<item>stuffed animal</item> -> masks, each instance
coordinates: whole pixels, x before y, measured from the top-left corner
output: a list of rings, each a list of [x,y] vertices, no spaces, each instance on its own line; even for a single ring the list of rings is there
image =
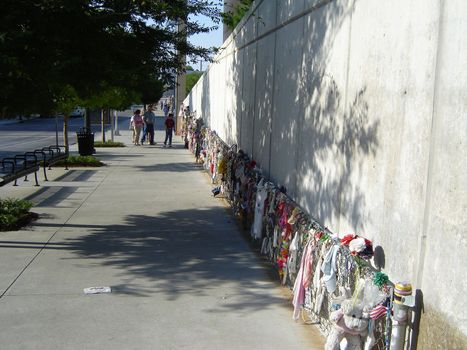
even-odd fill
[[[347,350],[362,350],[362,343],[368,332],[368,319],[364,313],[363,303],[351,299],[347,299],[342,302],[341,308],[331,313],[330,319],[332,322],[334,327],[329,334],[325,346],[325,350],[339,350],[340,343],[345,337],[347,342]]]

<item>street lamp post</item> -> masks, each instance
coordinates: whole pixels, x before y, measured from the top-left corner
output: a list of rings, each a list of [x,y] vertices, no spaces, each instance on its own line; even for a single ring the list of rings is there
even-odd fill
[[[110,120],[111,132],[111,141],[114,142],[114,135],[115,123],[115,119],[111,109],[109,107],[108,111],[108,115]]]
[[[174,102],[175,106],[174,111],[176,123],[176,134],[179,134],[181,130],[182,120],[180,114],[180,109],[182,105],[185,98],[186,80],[185,66],[186,64],[186,56],[184,55],[180,57],[182,68],[178,71],[176,76],[175,95],[175,100]],[[178,26],[178,31],[183,33],[186,29],[186,25],[184,20],[180,18]],[[181,55],[180,51],[177,51],[178,55]],[[183,39],[186,40],[186,34]]]
[[[56,137],[56,146],[58,149],[58,117],[59,116],[55,115],[55,121]]]
[[[118,114],[116,110],[114,110],[114,120],[115,130],[114,135],[119,136],[120,136],[120,134],[118,128]]]

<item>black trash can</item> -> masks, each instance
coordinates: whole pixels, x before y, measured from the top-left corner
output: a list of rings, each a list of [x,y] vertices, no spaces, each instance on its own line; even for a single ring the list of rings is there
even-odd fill
[[[78,130],[77,134],[78,150],[80,155],[82,156],[86,156],[91,155],[95,153],[94,146],[94,135],[89,128],[83,127]]]

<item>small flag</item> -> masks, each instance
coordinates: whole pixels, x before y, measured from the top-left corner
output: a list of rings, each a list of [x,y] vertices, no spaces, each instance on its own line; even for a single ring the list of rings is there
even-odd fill
[[[387,313],[388,309],[389,308],[381,304],[380,304],[376,306],[370,311],[370,317],[372,320],[376,320],[383,316]]]

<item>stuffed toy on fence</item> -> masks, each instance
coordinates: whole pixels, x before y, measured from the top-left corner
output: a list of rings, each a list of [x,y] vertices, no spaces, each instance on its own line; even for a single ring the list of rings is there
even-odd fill
[[[325,346],[325,350],[339,350],[340,342],[345,338],[347,342],[347,350],[362,350],[362,344],[368,332],[368,319],[364,313],[363,304],[357,301],[351,299],[347,299],[343,301],[341,308],[331,313],[330,319],[333,325],[333,327],[327,338]]]

